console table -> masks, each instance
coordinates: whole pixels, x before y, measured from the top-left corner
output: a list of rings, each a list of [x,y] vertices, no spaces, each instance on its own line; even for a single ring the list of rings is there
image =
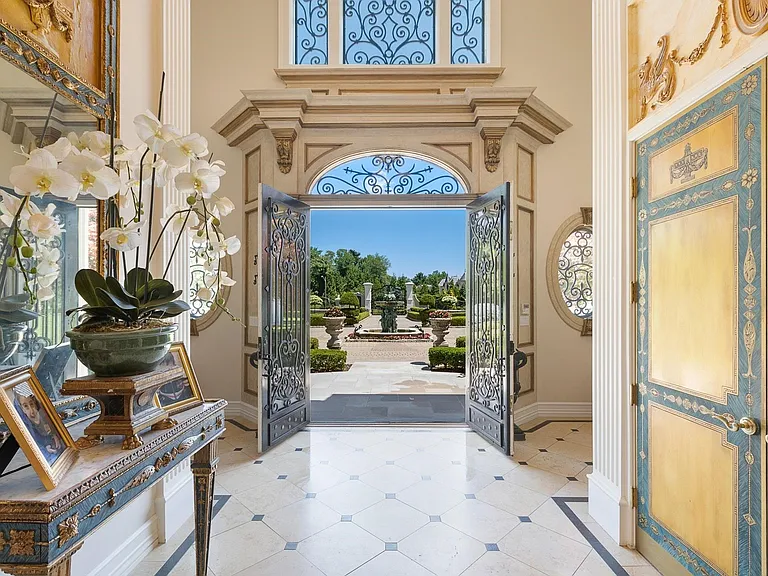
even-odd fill
[[[121,450],[121,437],[107,437],[105,443],[79,453],[76,462],[54,491],[46,491],[30,467],[0,479],[0,570],[15,576],[71,576],[71,557],[77,552],[90,533],[159,480],[187,457],[192,456],[192,470],[194,477],[195,534],[198,576],[206,576],[215,471],[218,460],[216,448],[218,438],[224,430],[224,409],[227,403],[219,399],[175,415],[178,425],[169,430],[143,433],[144,446],[131,451]],[[69,430],[76,439],[82,431],[83,423]]]

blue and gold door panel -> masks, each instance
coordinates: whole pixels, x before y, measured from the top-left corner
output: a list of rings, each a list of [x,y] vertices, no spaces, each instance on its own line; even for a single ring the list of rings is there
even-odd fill
[[[667,574],[678,572],[701,575],[750,576],[766,573],[763,560],[764,532],[763,487],[764,457],[764,248],[765,228],[764,143],[765,63],[759,64],[728,83],[718,91],[637,144],[636,259],[636,375],[639,393],[637,419],[638,548]]]

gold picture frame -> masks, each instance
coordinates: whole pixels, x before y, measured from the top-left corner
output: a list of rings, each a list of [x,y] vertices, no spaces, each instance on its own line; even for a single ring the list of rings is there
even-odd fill
[[[67,430],[31,368],[25,366],[6,371],[0,374],[0,416],[17,442],[41,481],[46,490],[53,490],[75,461],[77,454],[74,441]]]
[[[204,401],[194,369],[191,364],[185,346],[181,341],[173,344],[165,360],[157,369],[179,366],[184,369],[184,377],[167,383],[160,388],[155,396],[155,402],[157,406],[166,410],[170,416],[197,406],[201,405]]]

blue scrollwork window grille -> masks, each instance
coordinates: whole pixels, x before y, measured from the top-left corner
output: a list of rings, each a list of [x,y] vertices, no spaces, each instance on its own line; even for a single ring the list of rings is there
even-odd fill
[[[328,0],[295,0],[294,8],[295,12],[295,64],[304,65],[328,65]]]
[[[343,59],[345,64],[376,65],[435,64],[435,0],[344,0],[344,50]]]
[[[327,195],[397,195],[430,194],[449,195],[466,193],[465,187],[455,175],[445,168],[417,156],[397,153],[380,153],[347,161],[330,169],[319,177],[310,190],[310,194]]]
[[[485,24],[484,20],[485,0],[451,0],[451,64],[480,64],[485,62]]]
[[[593,312],[592,285],[593,277],[593,236],[592,229],[584,227],[574,230],[566,239],[561,248],[558,264],[558,277],[559,287],[567,307],[577,317],[583,319],[591,319]]]

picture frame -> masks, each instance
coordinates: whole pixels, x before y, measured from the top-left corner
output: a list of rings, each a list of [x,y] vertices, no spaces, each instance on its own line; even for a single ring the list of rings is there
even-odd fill
[[[169,353],[157,369],[161,370],[165,368],[180,366],[184,371],[184,376],[167,383],[160,388],[155,397],[155,402],[157,406],[166,410],[170,416],[194,407],[201,405],[204,401],[194,369],[191,364],[185,346],[181,341],[172,345]]]
[[[78,453],[73,439],[59,417],[52,403],[31,368],[24,366],[0,373],[0,416],[17,442],[40,479],[46,490],[53,490],[75,461]]]

